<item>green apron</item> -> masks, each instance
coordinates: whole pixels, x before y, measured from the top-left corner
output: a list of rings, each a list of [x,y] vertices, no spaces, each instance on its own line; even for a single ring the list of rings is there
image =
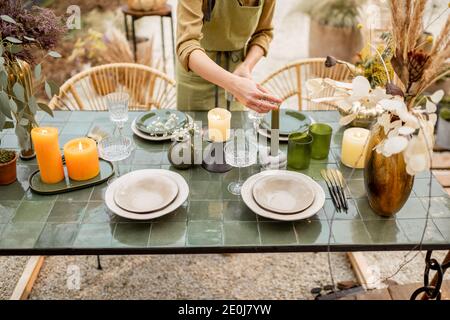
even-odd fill
[[[207,55],[220,66],[232,73],[240,63],[244,60],[246,51],[246,46],[249,40],[255,31],[261,15],[264,0],[260,0],[258,6],[241,6],[237,0],[217,0],[211,15],[210,21],[204,21],[202,29],[203,37],[200,42],[201,46],[205,49]],[[187,71],[177,62],[176,70],[177,84],[177,105],[179,110],[187,111],[192,110],[204,111],[209,110],[215,107],[227,107],[227,102],[225,92],[222,88],[216,86],[210,82],[205,80],[191,71]],[[231,102],[231,110],[242,110],[242,105],[236,101]]]

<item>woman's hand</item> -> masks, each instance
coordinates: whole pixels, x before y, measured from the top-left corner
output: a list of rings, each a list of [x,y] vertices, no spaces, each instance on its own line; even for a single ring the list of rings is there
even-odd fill
[[[245,77],[234,75],[234,76],[229,86],[228,90],[239,102],[243,104],[247,107],[256,111],[260,113],[266,113],[273,109],[277,109],[282,102],[280,99],[272,95],[264,88],[252,80]]]

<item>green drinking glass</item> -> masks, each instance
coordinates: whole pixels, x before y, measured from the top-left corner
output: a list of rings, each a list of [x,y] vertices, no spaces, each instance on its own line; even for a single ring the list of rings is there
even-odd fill
[[[290,134],[288,138],[288,146],[287,161],[287,165],[289,169],[299,170],[303,170],[309,168],[310,163],[313,139],[313,136],[306,132],[296,132]]]
[[[327,124],[321,123],[316,123],[311,125],[309,131],[313,138],[311,156],[312,159],[319,160],[326,159],[328,156],[330,150],[330,146],[332,134],[332,127]]]

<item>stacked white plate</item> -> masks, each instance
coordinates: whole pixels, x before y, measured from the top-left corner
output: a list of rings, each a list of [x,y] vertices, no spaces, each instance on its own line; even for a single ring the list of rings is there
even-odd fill
[[[292,221],[306,219],[316,214],[323,206],[325,202],[325,192],[319,184],[309,177],[303,174],[295,172],[282,170],[268,170],[255,175],[246,180],[242,187],[241,192],[242,199],[251,210],[260,216],[276,220],[285,221]]]
[[[186,181],[180,174],[168,170],[158,169],[145,169],[131,172],[113,181],[108,187],[105,194],[105,202],[109,210],[118,215],[125,218],[135,220],[148,220],[160,217],[174,211],[184,203],[188,197],[189,193],[189,187]]]

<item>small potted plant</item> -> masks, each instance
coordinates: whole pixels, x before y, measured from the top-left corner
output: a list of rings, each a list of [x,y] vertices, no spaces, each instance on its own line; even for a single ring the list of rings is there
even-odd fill
[[[0,149],[0,185],[7,185],[12,183],[17,180],[16,167],[16,162],[19,155],[14,151],[10,150]]]
[[[363,0],[319,0],[315,1],[305,0],[302,4],[301,10],[311,18],[309,37],[309,55],[312,57],[325,57],[330,55],[342,60],[351,62],[356,54],[363,46],[363,38],[362,33],[359,27],[360,20],[361,8],[365,1]]]
[[[450,150],[450,96],[446,96],[440,103],[440,109],[438,122],[437,129],[436,144],[440,147]]]
[[[41,110],[51,115],[53,114],[46,103],[40,102],[37,98],[40,91],[45,91],[50,99],[59,91],[58,87],[43,76],[41,63],[46,57],[60,58],[60,54],[52,50],[66,30],[61,20],[51,10],[34,6],[30,7],[25,5],[21,0],[5,0],[0,2],[0,133],[5,127],[14,128],[20,147],[20,158],[25,159],[34,158],[34,150],[31,140],[30,132],[37,124],[35,116],[37,111]]]

